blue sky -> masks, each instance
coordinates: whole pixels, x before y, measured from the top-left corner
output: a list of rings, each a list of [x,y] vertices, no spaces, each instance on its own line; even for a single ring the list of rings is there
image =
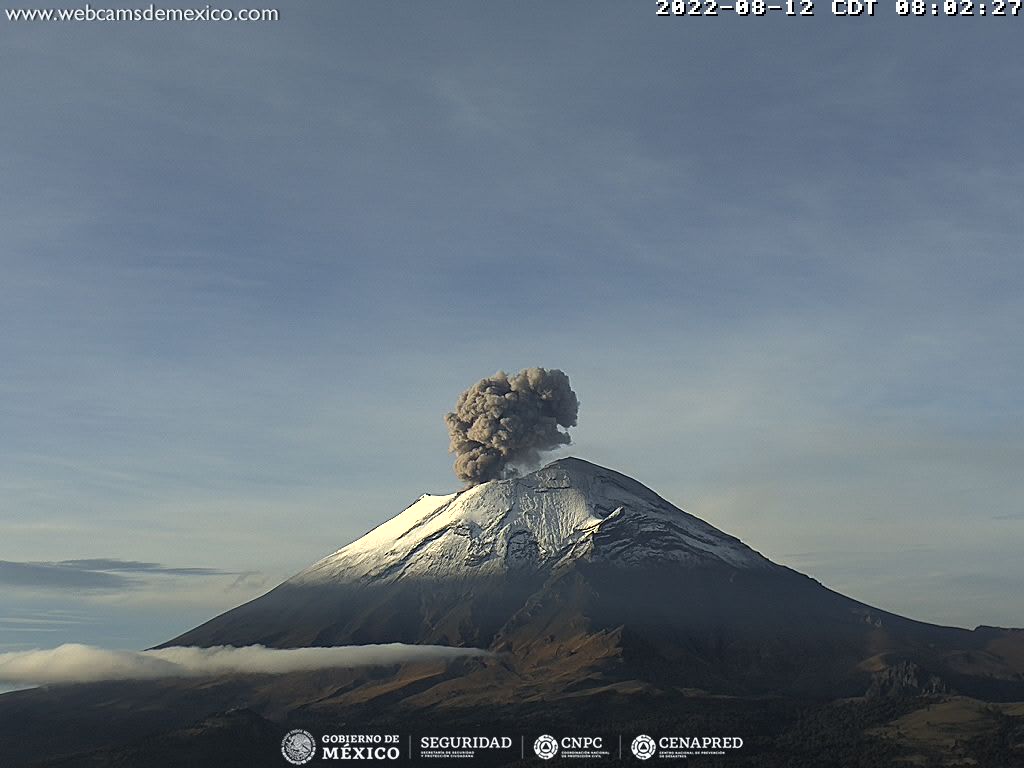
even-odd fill
[[[887,6],[873,19],[834,19],[821,2],[815,18],[655,18],[653,3],[591,2],[286,4],[277,24],[0,24],[0,324],[0,579],[0,651],[78,641],[130,649],[154,644],[258,593],[397,512],[421,493],[455,489],[442,416],[465,386],[497,370],[539,365],[566,369],[582,401],[573,454],[620,469],[765,553],[861,600],[931,622],[1024,626],[1022,375],[1022,117],[1018,18],[900,18]],[[54,563],[113,558],[154,565],[116,572]]]

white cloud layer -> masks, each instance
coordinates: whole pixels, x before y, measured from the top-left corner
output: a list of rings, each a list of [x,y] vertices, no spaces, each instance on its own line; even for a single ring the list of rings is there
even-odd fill
[[[337,667],[360,667],[429,660],[488,655],[487,651],[481,649],[393,643],[395,644],[274,649],[259,645],[241,647],[217,646],[208,648],[190,647],[175,647],[137,652],[109,650],[81,644],[65,644],[53,649],[0,653],[0,683],[17,684],[48,684],[200,677],[236,674],[279,674]]]

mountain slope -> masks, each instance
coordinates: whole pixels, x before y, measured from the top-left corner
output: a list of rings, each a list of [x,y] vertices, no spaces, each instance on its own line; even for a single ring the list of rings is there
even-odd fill
[[[497,689],[491,671],[476,669],[445,683],[444,695],[418,692],[419,703],[460,700],[466,703],[501,695],[557,696],[569,686],[696,689],[729,694],[799,693],[826,695],[884,694],[904,690],[954,690],[990,696],[1024,695],[1021,633],[993,630],[970,631],[923,624],[863,605],[767,559],[735,538],[678,509],[632,478],[578,459],[564,459],[520,478],[490,482],[447,496],[423,496],[402,513],[264,595],[172,640],[173,645],[262,644],[279,647],[389,642],[434,643],[491,648],[512,672]]]
[[[644,486],[623,475],[571,457],[520,478],[488,482],[448,496],[425,495],[400,514],[291,579],[295,585],[361,580],[376,582],[412,577],[439,579],[477,578],[520,568],[554,567],[581,558],[613,560],[626,564],[641,561],[670,561],[694,564],[717,562],[744,568],[771,568],[770,562],[740,542],[666,502]]]
[[[859,603],[767,559],[736,539],[676,508],[627,476],[575,459],[566,459],[515,480],[495,481],[454,494],[423,497],[394,518],[264,595],[190,631],[168,644],[301,646],[391,642],[432,643],[485,647],[493,653],[471,658],[282,674],[99,683],[19,691],[0,696],[0,742],[17,745],[5,753],[5,764],[60,768],[75,765],[280,765],[279,739],[293,726],[330,734],[342,724],[352,733],[490,733],[496,723],[509,723],[526,734],[606,726],[609,733],[739,733],[752,748],[735,759],[749,766],[906,765],[907,747],[876,735],[878,727],[902,740],[900,723],[917,718],[947,741],[946,726],[931,728],[932,705],[958,693],[979,698],[978,711],[993,721],[953,751],[980,764],[1016,765],[1018,723],[980,701],[1024,700],[1024,631],[982,627],[972,631],[920,623]]]

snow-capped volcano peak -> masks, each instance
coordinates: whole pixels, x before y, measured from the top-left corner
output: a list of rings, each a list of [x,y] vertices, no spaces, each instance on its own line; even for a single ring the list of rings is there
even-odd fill
[[[294,577],[291,584],[306,584],[339,581],[387,581],[412,578],[461,579],[522,569],[556,568],[579,559],[613,561],[626,565],[650,565],[664,560],[697,565],[718,564],[741,568],[772,568],[772,563],[736,539],[682,511],[636,481],[618,473],[575,458],[565,458],[527,475],[511,479],[492,481],[447,495],[424,495],[398,515]]]
[[[577,700],[586,685],[606,699],[607,692],[697,689],[730,694],[798,692],[801,697],[850,692],[940,690],[946,676],[971,692],[1021,690],[1021,632],[999,630],[969,631],[922,624],[854,601],[795,571],[775,565],[734,538],[673,506],[633,479],[577,459],[564,459],[520,478],[489,482],[446,496],[424,496],[394,518],[261,597],[214,618],[166,644],[204,647],[261,645],[284,648],[401,642],[486,648],[500,655],[500,663],[459,667],[442,676],[414,674],[408,680],[411,706],[474,706],[480,701]],[[316,707],[349,689],[317,678]],[[368,701],[361,683],[353,683],[352,693],[362,705]],[[399,690],[385,677],[386,698]]]

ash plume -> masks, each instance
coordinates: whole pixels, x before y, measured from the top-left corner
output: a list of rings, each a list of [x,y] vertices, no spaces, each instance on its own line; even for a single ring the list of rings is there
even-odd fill
[[[450,437],[450,452],[456,454],[454,470],[459,479],[473,485],[508,476],[515,464],[536,464],[541,453],[571,443],[570,434],[558,428],[576,426],[579,402],[566,374],[560,370],[535,367],[525,369],[511,376],[502,371],[473,385],[459,396],[454,412],[447,413],[445,419]]]

